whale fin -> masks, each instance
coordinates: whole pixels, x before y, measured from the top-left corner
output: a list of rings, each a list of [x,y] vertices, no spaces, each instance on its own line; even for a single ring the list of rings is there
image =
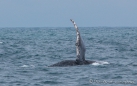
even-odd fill
[[[77,56],[76,61],[81,62],[83,63],[85,60],[85,55],[86,49],[83,41],[80,35],[80,33],[76,24],[74,21],[75,20],[70,19],[72,23],[73,23],[76,30],[77,37],[76,42],[76,50]]]

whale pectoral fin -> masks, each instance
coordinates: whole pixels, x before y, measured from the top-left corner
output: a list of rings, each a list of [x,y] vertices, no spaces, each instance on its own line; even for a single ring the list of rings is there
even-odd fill
[[[80,34],[78,30],[78,28],[75,22],[73,21],[75,20],[70,19],[72,23],[73,23],[76,30],[78,36]]]
[[[77,56],[76,61],[79,62],[80,61],[80,62],[84,62],[85,60],[85,50],[86,52],[85,46],[80,35],[80,33],[76,24],[74,21],[75,20],[70,19],[72,23],[73,23],[76,30],[77,37],[76,40],[76,45],[75,43],[76,47]],[[79,61],[78,61],[78,60],[79,60]]]
[[[79,46],[79,43],[75,43],[75,46]]]
[[[75,43],[75,46],[78,46],[78,43]]]

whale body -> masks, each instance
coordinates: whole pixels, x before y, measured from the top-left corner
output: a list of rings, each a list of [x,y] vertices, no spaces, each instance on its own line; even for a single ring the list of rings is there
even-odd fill
[[[64,67],[71,66],[82,65],[86,65],[91,64],[96,62],[94,61],[86,60],[82,62],[84,63],[80,64],[78,64],[80,63],[75,60],[65,60],[60,62],[59,62],[55,64],[48,66],[51,67]]]
[[[84,43],[82,39],[78,28],[75,22],[73,21],[75,20],[70,19],[72,23],[73,23],[76,30],[76,36],[77,34],[76,41],[76,45],[75,43],[76,49],[76,60],[65,60],[54,64],[49,66],[50,67],[62,67],[71,66],[82,65],[86,65],[90,64],[95,63],[95,61],[85,60],[85,55],[86,49]]]

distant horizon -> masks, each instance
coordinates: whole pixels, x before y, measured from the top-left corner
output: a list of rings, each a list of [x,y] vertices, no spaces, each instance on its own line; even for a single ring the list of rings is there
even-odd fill
[[[77,27],[80,28],[129,28],[127,27],[132,28],[137,28],[137,26],[96,26],[92,27]],[[1,28],[75,28],[73,26],[71,27],[0,27]]]

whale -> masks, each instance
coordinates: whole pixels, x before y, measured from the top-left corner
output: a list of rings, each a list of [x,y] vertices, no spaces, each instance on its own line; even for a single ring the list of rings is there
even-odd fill
[[[86,49],[82,38],[77,25],[76,24],[74,20],[70,19],[70,20],[73,24],[76,31],[76,44],[75,42],[76,50],[76,59],[74,60],[64,60],[60,62],[50,65],[49,67],[63,67],[72,66],[83,65],[87,65],[95,63],[96,61],[87,60],[85,59],[85,55]]]

